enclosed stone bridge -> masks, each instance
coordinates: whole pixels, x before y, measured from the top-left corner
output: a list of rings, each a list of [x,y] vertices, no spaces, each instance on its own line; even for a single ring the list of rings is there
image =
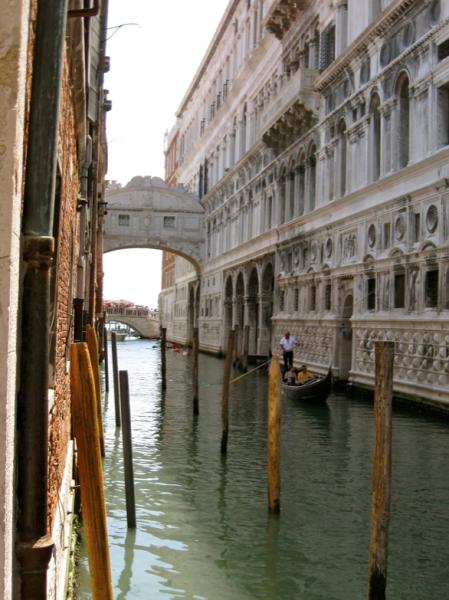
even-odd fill
[[[168,186],[161,178],[149,177],[135,177],[124,187],[113,183],[109,185],[106,196],[107,210],[105,221],[104,252],[128,248],[148,248],[165,250],[181,256],[192,263],[199,273],[204,256],[204,244],[203,209],[197,197],[180,188]]]
[[[141,337],[151,339],[158,338],[160,334],[159,327],[160,323],[158,317],[154,314],[148,311],[144,311],[133,308],[128,309],[124,308],[110,308],[106,307],[106,322],[118,322],[127,325],[137,332]]]

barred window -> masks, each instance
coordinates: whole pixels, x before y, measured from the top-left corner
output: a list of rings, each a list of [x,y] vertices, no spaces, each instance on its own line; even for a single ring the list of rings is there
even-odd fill
[[[320,70],[325,70],[335,59],[335,23],[331,23],[324,29],[320,36]]]

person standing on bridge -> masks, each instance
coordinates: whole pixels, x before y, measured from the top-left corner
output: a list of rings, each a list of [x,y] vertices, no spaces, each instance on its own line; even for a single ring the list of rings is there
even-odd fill
[[[296,339],[290,335],[289,331],[286,331],[283,338],[280,341],[280,345],[282,349],[283,353],[284,367],[287,372],[293,365],[294,350],[297,344]]]

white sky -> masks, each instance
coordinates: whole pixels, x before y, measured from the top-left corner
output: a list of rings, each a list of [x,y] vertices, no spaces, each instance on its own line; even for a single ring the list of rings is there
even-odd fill
[[[112,103],[112,109],[107,116],[108,145],[108,179],[118,181],[124,185],[135,175],[147,175],[164,177],[164,161],[163,152],[164,134],[174,124],[176,111],[201,61],[227,5],[229,0],[109,0],[109,28],[126,22],[139,24],[109,30],[107,53],[111,58],[111,69],[104,80]],[[126,299],[156,308],[161,278],[160,270],[162,253],[157,250],[125,250],[105,254],[104,259],[104,299]]]

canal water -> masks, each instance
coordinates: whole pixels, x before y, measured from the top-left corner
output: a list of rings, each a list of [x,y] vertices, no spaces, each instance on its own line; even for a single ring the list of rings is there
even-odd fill
[[[283,399],[282,417],[281,517],[267,516],[266,477],[266,375],[258,372],[232,386],[228,454],[225,460],[220,457],[220,401],[223,361],[213,357],[200,355],[200,416],[194,420],[190,395],[191,359],[169,351],[167,358],[167,392],[161,394],[159,345],[144,339],[118,344],[120,369],[127,369],[130,377],[137,529],[127,532],[120,431],[115,430],[113,391],[105,402],[105,472],[109,536],[115,599],[122,600],[190,599],[199,600],[360,600],[367,597],[367,565],[369,538],[371,467],[373,436],[372,406],[369,402],[340,395],[331,396],[323,407]],[[405,409],[395,409],[393,425],[393,477],[387,595],[390,600],[429,600],[449,598],[449,423]],[[78,599],[90,598],[85,550],[82,545]]]

